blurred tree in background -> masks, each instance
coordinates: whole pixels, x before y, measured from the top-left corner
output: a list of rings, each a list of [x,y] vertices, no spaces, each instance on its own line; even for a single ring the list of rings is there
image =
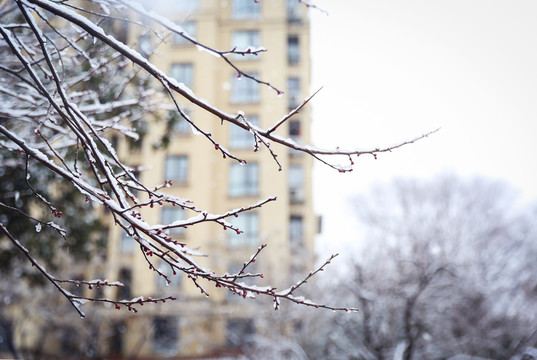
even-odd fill
[[[449,175],[445,175],[429,181],[398,179],[388,186],[378,186],[369,195],[355,198],[352,203],[364,230],[365,240],[339,282],[327,281],[319,291],[329,296],[335,296],[360,309],[359,317],[351,317],[330,313],[309,317],[293,311],[289,316],[304,320],[294,337],[310,358],[365,359],[443,359],[460,354],[496,359],[507,359],[537,344],[537,261],[537,207],[521,207],[516,204],[516,193],[506,184],[480,178],[468,180]]]

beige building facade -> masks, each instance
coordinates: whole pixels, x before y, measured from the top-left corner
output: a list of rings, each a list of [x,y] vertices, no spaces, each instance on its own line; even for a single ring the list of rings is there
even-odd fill
[[[121,151],[132,165],[148,169],[140,172],[141,181],[151,187],[172,179],[171,194],[190,199],[199,207],[216,214],[251,205],[262,199],[277,196],[278,200],[233,219],[245,233],[238,235],[215,224],[202,224],[189,229],[172,231],[171,236],[208,255],[197,260],[218,273],[236,272],[261,244],[267,244],[251,272],[264,273],[264,285],[271,284],[283,288],[291,285],[313,265],[313,243],[317,225],[312,202],[312,158],[274,144],[282,172],[265,147],[255,152],[253,135],[221,121],[210,114],[178,99],[186,115],[216,141],[248,164],[243,165],[232,159],[224,159],[221,152],[179,116],[171,129],[166,129],[166,122],[157,120],[148,120],[148,131],[139,150],[132,151],[123,143]],[[168,37],[149,58],[154,64],[191,88],[195,94],[229,113],[243,112],[249,121],[267,129],[299,104],[310,92],[309,25],[307,8],[295,0],[264,1],[257,3],[251,0],[187,0],[179,2],[151,3],[171,20],[182,26],[196,40],[214,49],[225,50],[263,47],[268,50],[257,55],[231,55],[231,59],[239,69],[269,83],[285,93],[281,97],[272,89],[244,77],[226,63],[179,36]],[[121,229],[112,226],[106,276],[131,284],[118,295],[125,297],[175,295],[180,300],[170,303],[144,307],[138,314],[112,313],[117,333],[109,338],[110,352],[122,356],[192,356],[239,353],[251,335],[265,332],[259,320],[271,306],[269,302],[246,299],[206,283],[209,297],[200,292],[193,282],[179,274],[171,277],[173,283],[168,287],[148,266],[133,240],[124,235]],[[311,110],[306,107],[277,130],[279,134],[301,143],[310,143]],[[177,207],[163,207],[142,213],[147,222],[157,224],[195,215]],[[143,33],[130,31],[129,42],[139,39],[140,51],[150,53],[156,40]],[[163,132],[169,131],[169,147],[155,150]],[[164,111],[159,116],[174,116]]]
[[[172,185],[166,191],[174,195],[192,200],[196,207],[217,214],[252,205],[260,200],[277,196],[277,200],[229,220],[244,232],[239,235],[214,223],[173,230],[169,235],[206,255],[195,259],[202,265],[220,274],[237,272],[262,244],[267,244],[248,272],[260,272],[265,276],[254,283],[261,286],[272,285],[282,290],[292,285],[311,270],[314,263],[314,239],[318,225],[313,210],[311,157],[276,144],[271,145],[282,170],[264,145],[255,152],[253,135],[177,98],[182,110],[192,121],[217,142],[246,163],[223,157],[219,150],[164,102],[163,110],[144,120],[145,135],[134,148],[125,139],[112,137],[120,156],[127,164],[138,167],[140,180],[150,188],[171,179]],[[104,256],[95,259],[95,265],[67,264],[73,277],[79,279],[106,279],[122,281],[126,286],[121,288],[71,289],[87,295],[121,299],[175,296],[177,301],[140,306],[137,313],[91,303],[86,305],[88,316],[79,323],[55,319],[54,331],[45,317],[28,316],[31,320],[15,326],[14,342],[22,349],[35,349],[38,343],[44,353],[69,358],[81,342],[93,342],[89,357],[124,358],[218,358],[239,356],[252,338],[274,330],[266,326],[273,315],[272,299],[248,299],[200,281],[210,295],[206,297],[192,281],[182,274],[172,275],[166,267],[158,268],[172,280],[170,284],[150,269],[137,243],[118,226],[110,216],[103,216],[108,233],[108,244]],[[130,25],[126,33],[128,43],[136,43],[141,53],[148,56],[155,65],[192,89],[197,96],[228,113],[244,113],[248,121],[262,128],[269,128],[298,105],[310,94],[310,34],[307,7],[295,0],[254,1],[250,0],[146,0],[145,4],[179,25],[200,43],[222,51],[264,48],[268,50],[255,55],[229,55],[230,60],[241,70],[283,91],[280,95],[273,89],[242,76],[226,62],[176,34],[161,40],[142,28]],[[310,144],[311,110],[306,106],[276,130],[278,134],[302,144]],[[140,211],[149,224],[163,224],[194,216],[191,210],[157,205]],[[14,318],[25,319],[26,309],[13,306]],[[57,341],[44,341],[44,336],[57,330],[60,335]],[[284,324],[279,331],[291,331],[293,324]],[[168,146],[162,146],[162,134],[167,136]],[[138,19],[150,26],[154,25],[146,19]]]

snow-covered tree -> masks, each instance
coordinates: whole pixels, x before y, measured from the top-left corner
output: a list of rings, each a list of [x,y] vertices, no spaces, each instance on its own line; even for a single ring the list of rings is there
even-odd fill
[[[292,140],[278,134],[279,127],[299,111],[312,97],[307,98],[292,111],[274,120],[274,125],[263,129],[250,122],[244,113],[231,114],[199,97],[186,85],[175,80],[147,59],[153,49],[136,51],[142,48],[141,39],[127,44],[124,30],[127,23],[162,39],[169,33],[182,37],[233,68],[239,77],[246,77],[274,90],[274,97],[282,94],[277,84],[270,84],[243,71],[233,63],[233,56],[264,52],[264,48],[232,49],[214,49],[197,41],[176,24],[135,2],[122,0],[64,1],[36,0],[0,1],[0,77],[0,158],[4,174],[9,175],[13,171],[23,171],[23,180],[11,179],[25,188],[23,192],[32,196],[22,198],[19,190],[7,191],[0,200],[1,211],[23,217],[32,230],[54,232],[58,241],[67,241],[72,235],[69,222],[61,222],[73,209],[61,207],[53,192],[77,191],[90,208],[114,218],[115,222],[137,242],[151,269],[167,280],[166,274],[160,272],[156,262],[168,264],[174,272],[184,272],[205,294],[208,290],[198,280],[203,279],[216,286],[250,297],[265,295],[273,299],[277,309],[281,298],[309,306],[346,310],[311,302],[293,294],[312,276],[324,267],[327,262],[293,287],[277,292],[272,286],[262,287],[245,284],[244,278],[261,278],[262,274],[248,271],[263,247],[244,262],[244,268],[235,274],[218,274],[198,264],[195,250],[168,237],[166,230],[189,227],[206,222],[218,223],[226,230],[242,232],[227,219],[274,201],[276,197],[264,199],[248,207],[230,210],[220,214],[212,214],[209,209],[200,209],[193,203],[167,193],[168,181],[155,188],[149,188],[137,178],[136,171],[120,160],[111,137],[120,133],[136,142],[144,133],[143,116],[163,109],[172,110],[187,120],[195,131],[205,137],[207,144],[221,153],[226,161],[245,162],[224,147],[198,124],[191,120],[179,104],[185,102],[213,115],[217,121],[226,122],[250,133],[255,141],[255,150],[265,147],[281,170],[274,143],[309,155],[340,172],[352,171],[353,159],[364,154],[375,155],[398,147],[414,140],[384,149],[338,149],[328,150],[299,145]],[[90,300],[108,303],[134,311],[145,302],[154,300],[141,298],[118,300],[71,293],[65,288],[73,279],[59,278],[47,270],[40,257],[13,225],[2,216],[0,226],[3,244],[8,243],[19,251],[83,315],[80,305]],[[197,216],[167,224],[150,224],[142,216],[140,210],[155,204],[178,206],[196,212]],[[49,176],[50,195],[32,184],[40,173]],[[96,280],[76,280],[91,289],[104,284]],[[348,160],[348,165],[338,165],[339,156]],[[122,285],[111,281],[103,285]],[[148,28],[146,19],[155,25]],[[306,6],[314,5],[301,1]]]
[[[469,355],[495,359],[506,359],[537,343],[536,311],[537,287],[535,262],[537,233],[535,207],[521,208],[516,204],[514,192],[505,184],[479,178],[467,180],[448,175],[428,181],[398,179],[389,186],[379,186],[368,195],[355,199],[353,203],[366,235],[361,252],[356,255],[343,281],[335,283],[331,291],[360,309],[358,318],[335,315],[323,320],[327,330],[314,339],[307,339],[317,353],[338,353],[337,358],[362,359],[440,359],[464,353]]]

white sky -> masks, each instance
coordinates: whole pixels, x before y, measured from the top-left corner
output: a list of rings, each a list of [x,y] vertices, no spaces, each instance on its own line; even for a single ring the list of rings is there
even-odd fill
[[[352,195],[365,191],[374,183],[389,181],[393,176],[431,177],[442,172],[452,172],[463,176],[482,175],[507,181],[519,190],[524,201],[537,200],[537,0],[354,0],[316,0],[316,4],[329,11],[329,17],[312,10],[312,41],[313,89],[325,86],[313,102],[314,115],[313,140],[315,145],[325,147],[371,147],[391,145],[440,127],[440,132],[420,141],[388,154],[380,155],[378,159],[360,158],[351,174],[340,174],[320,164],[316,165],[314,179],[316,211],[324,217],[324,232],[319,238],[321,251],[343,251],[347,244],[357,242],[356,227],[347,201]]]

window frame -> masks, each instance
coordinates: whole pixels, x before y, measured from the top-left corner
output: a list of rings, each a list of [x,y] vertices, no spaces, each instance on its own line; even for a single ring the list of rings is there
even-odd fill
[[[303,216],[299,215],[291,215],[289,221],[289,241],[292,248],[299,248],[303,246],[304,242],[304,220]]]
[[[289,123],[289,128],[288,135],[291,140],[298,144],[301,144],[302,140],[302,123],[300,120],[296,119],[294,120],[290,120]],[[303,156],[304,152],[290,148],[289,153],[291,157],[299,157]]]
[[[228,194],[231,198],[250,196],[255,196],[259,195],[259,166],[257,162],[251,162],[253,163],[244,164],[234,163],[230,164],[228,178]]]
[[[233,20],[246,20],[259,19],[261,16],[261,4],[253,1],[254,0],[232,0],[231,9],[231,16]]]
[[[255,146],[255,142],[254,135],[250,132],[232,124],[231,124],[230,128],[229,141],[229,147],[232,149],[250,149]],[[258,126],[260,122],[259,121],[259,117],[256,115],[251,115],[246,119],[253,125]]]
[[[302,101],[301,96],[301,81],[300,77],[295,76],[287,78],[288,105],[289,109],[293,109],[300,105],[301,101]]]
[[[301,138],[302,134],[302,124],[300,120],[296,119],[294,120],[289,120],[289,137],[295,141],[296,143]]]
[[[300,43],[299,36],[297,35],[289,35],[287,41],[287,57],[288,65],[295,66],[293,65],[298,65],[300,62]],[[292,45],[291,40],[296,39],[296,43]]]
[[[300,203],[304,201],[304,170],[302,166],[297,164],[291,164],[288,168],[288,177],[289,197],[291,203]]]
[[[165,157],[164,172],[164,176],[165,180],[171,180],[174,185],[177,183],[183,184],[188,182],[189,174],[189,159],[187,155],[168,155]],[[171,164],[172,160],[174,161],[178,161],[177,168]],[[172,173],[176,173],[174,172],[178,172],[178,176],[172,176]]]
[[[301,16],[299,6],[299,2],[295,0],[287,0],[286,3],[286,11],[287,19],[289,23],[300,23],[301,21]]]
[[[254,104],[259,103],[260,99],[260,85],[257,81],[243,76],[239,77],[235,74],[232,76],[231,93],[230,102],[233,104]],[[258,73],[251,73],[249,75],[257,79],[258,77]]]
[[[192,88],[194,83],[194,67],[193,63],[189,62],[176,62],[171,64],[170,71],[170,76],[180,83],[183,83],[186,87]]]

